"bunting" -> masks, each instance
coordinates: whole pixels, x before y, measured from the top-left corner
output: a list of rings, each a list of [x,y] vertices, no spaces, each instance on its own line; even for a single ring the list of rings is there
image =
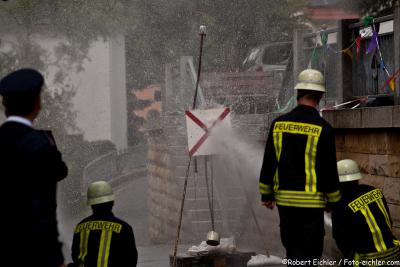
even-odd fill
[[[358,36],[355,41],[356,43],[356,51],[357,61],[358,63],[360,52],[362,40],[361,36]]]
[[[391,75],[386,65],[381,52],[379,42],[379,34],[375,27],[374,17],[370,16],[366,16],[363,21],[365,27],[371,26],[372,32],[372,36],[366,50],[366,54],[373,53],[375,50],[379,58],[380,64],[380,68],[384,73],[387,78],[384,85],[382,86],[381,91],[387,86],[391,91],[395,91],[395,81],[400,74],[400,68],[395,74]],[[343,53],[347,55],[352,60],[354,59],[353,48],[355,45],[356,55],[356,60],[358,63],[361,52],[361,48],[364,38],[360,35],[356,38],[350,46],[342,50],[337,50],[332,47],[328,44],[328,35],[325,30],[319,32],[321,43],[325,50],[325,51],[335,53],[333,54]],[[312,51],[310,60],[308,66],[309,69],[316,64],[317,60],[317,51],[318,43],[316,39],[315,46]],[[326,56],[325,52],[323,56]]]
[[[373,36],[371,38],[366,54],[368,54],[375,50],[379,45],[378,38],[378,34],[374,29],[373,34]]]
[[[393,92],[395,89],[395,82],[396,78],[400,75],[400,69],[398,69],[393,75],[389,77],[381,88],[380,90],[383,91],[385,87],[389,86],[389,87]]]

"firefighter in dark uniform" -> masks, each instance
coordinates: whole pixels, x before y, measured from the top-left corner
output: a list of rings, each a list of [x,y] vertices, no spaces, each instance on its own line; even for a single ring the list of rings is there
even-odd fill
[[[280,227],[281,239],[286,251],[287,265],[298,264],[294,263],[295,259],[305,265],[313,265],[313,261],[320,258],[323,250],[324,228],[324,209],[337,203],[340,198],[339,183],[336,162],[335,139],[332,127],[319,114],[316,108],[325,90],[324,77],[318,70],[308,69],[300,72],[296,86],[298,105],[292,111],[279,117],[272,122],[267,140],[262,167],[260,175],[259,186],[263,205],[271,209],[277,204],[280,220]]]
[[[355,266],[392,266],[400,264],[400,253],[399,242],[392,233],[392,220],[385,199],[381,190],[368,185],[357,183],[362,177],[356,162],[348,158],[337,163],[341,188],[342,198],[337,208],[333,211],[332,218],[333,236],[336,240],[336,244],[343,254],[347,262],[351,263]]]
[[[6,120],[0,127],[0,168],[2,187],[1,201],[2,205],[1,236],[2,247],[0,261],[0,266],[31,266],[52,267],[65,266],[62,251],[62,245],[58,239],[59,234],[57,229],[56,208],[56,197],[57,183],[67,176],[68,170],[50,132],[33,129],[33,122],[38,115],[41,108],[41,90],[44,83],[43,75],[32,69],[21,69],[9,74],[0,81],[0,92],[5,110]]]
[[[118,267],[122,266],[127,267],[132,267],[136,266],[138,257],[133,230],[129,224],[114,216],[112,212],[112,208],[114,203],[114,195],[111,187],[106,181],[98,181],[89,185],[87,196],[87,202],[91,207],[94,214],[84,219],[76,226],[73,238],[72,251],[73,264],[69,266],[100,267]]]

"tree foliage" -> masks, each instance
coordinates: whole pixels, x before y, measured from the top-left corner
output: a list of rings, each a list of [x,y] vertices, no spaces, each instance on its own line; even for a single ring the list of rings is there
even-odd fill
[[[177,60],[180,56],[189,55],[197,57],[199,46],[199,38],[198,33],[200,25],[207,25],[208,31],[204,45],[204,56],[203,65],[205,71],[222,70],[226,71],[238,69],[249,49],[265,43],[291,40],[294,27],[301,25],[302,17],[296,16],[306,1],[302,0],[282,0],[278,1],[252,0],[221,0],[217,1],[211,0],[188,1],[176,0],[167,1],[159,0],[135,0],[130,3],[129,9],[137,18],[137,26],[131,31],[127,44],[128,52],[128,69],[133,71],[129,82],[137,88],[142,88],[148,84],[162,82],[164,73],[164,65]]]
[[[343,0],[338,0],[337,5],[346,9],[347,10],[358,12],[363,16],[368,15],[378,14],[383,11],[383,12],[393,7],[396,0]]]

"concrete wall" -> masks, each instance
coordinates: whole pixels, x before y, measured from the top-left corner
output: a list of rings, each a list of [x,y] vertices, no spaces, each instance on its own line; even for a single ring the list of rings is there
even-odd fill
[[[109,86],[110,108],[110,125],[111,141],[116,145],[117,149],[122,149],[127,148],[127,100],[126,77],[125,43],[125,38],[121,35],[117,35],[109,40],[110,45],[109,54],[109,73],[110,81]]]
[[[77,93],[74,99],[74,105],[78,113],[77,120],[77,125],[83,131],[85,139],[89,141],[104,140],[110,140],[116,145],[117,149],[123,149],[127,147],[127,121],[125,65],[124,48],[124,36],[116,36],[113,38],[105,41],[101,40],[94,42],[89,49],[88,60],[85,60],[83,66],[84,70],[76,74],[72,81],[77,85]]]
[[[393,221],[393,230],[398,239],[400,236],[400,123],[399,106],[390,107],[363,108],[361,109],[330,111],[324,112],[324,116],[336,129],[336,140],[337,156],[338,160],[348,158],[357,161],[364,176],[361,182],[380,188],[383,192],[388,203]]]
[[[44,74],[48,90],[54,90],[55,86],[54,81],[55,75],[59,69],[54,66],[55,62],[62,67],[67,75],[64,83],[76,89],[76,94],[72,101],[73,107],[77,113],[76,124],[83,134],[85,139],[89,141],[106,140],[112,141],[118,149],[123,149],[127,147],[127,126],[125,62],[125,53],[124,38],[121,34],[105,40],[99,39],[91,44],[88,51],[87,58],[82,61],[82,70],[78,71],[75,67],[68,62],[60,61],[55,57],[55,51],[58,45],[62,44],[65,40],[59,37],[48,36],[44,34],[34,34],[32,38],[39,45],[44,49],[46,63],[49,63]],[[15,37],[6,35],[1,37],[5,43],[16,41]],[[1,48],[7,53],[12,49],[8,44]],[[71,132],[71,134],[76,134],[76,132]]]

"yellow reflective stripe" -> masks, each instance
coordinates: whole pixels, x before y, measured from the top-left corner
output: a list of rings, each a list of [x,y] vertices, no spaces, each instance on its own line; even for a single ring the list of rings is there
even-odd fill
[[[310,170],[311,168],[310,144],[313,137],[312,136],[308,136],[307,141],[305,152],[305,176],[306,174],[305,191],[308,192],[312,192],[312,185],[311,174]]]
[[[98,254],[97,267],[107,267],[108,265],[109,252],[110,248],[112,233],[112,231],[108,230],[102,230],[100,244]]]
[[[265,184],[260,182],[259,185],[259,189],[261,194],[270,194],[272,193],[272,189],[271,186]]]
[[[305,172],[306,176],[305,191],[308,192],[316,192],[317,190],[317,179],[316,175],[315,166],[317,147],[318,142],[319,138],[313,135],[309,135],[307,139],[307,142],[305,152]]]
[[[272,190],[268,190],[260,189],[259,191],[260,193],[265,195],[266,194],[271,194],[272,192]]]
[[[337,190],[337,191],[329,193],[326,193],[327,201],[330,202],[337,202],[339,201],[341,197],[340,190]]]
[[[79,266],[82,267],[84,266],[85,257],[86,257],[88,250],[88,243],[90,231],[89,229],[84,230],[86,231],[81,231],[80,234],[80,244],[79,249],[80,247],[80,253],[78,257],[80,264]]]
[[[372,235],[375,247],[378,252],[382,252],[386,250],[387,250],[386,245],[385,245],[381,231],[377,224],[375,219],[368,206],[366,206],[360,209],[360,210],[364,216],[369,227]]]
[[[307,143],[305,153],[304,155],[305,163],[306,182],[305,189],[306,192],[317,192],[317,175],[315,171],[315,162],[317,155],[317,147],[319,138],[315,136],[311,135],[309,135],[307,139]]]
[[[284,190],[280,190],[275,193],[275,198],[278,205],[298,207],[322,208],[326,207],[326,201],[323,193],[319,192],[308,192],[300,191]]]
[[[294,207],[313,208],[325,208],[326,206],[327,205],[323,202],[309,201],[303,201],[297,200],[299,201],[293,200],[288,200],[290,199],[284,200],[280,199],[276,199],[276,201],[277,205]]]
[[[83,232],[80,232],[80,240],[79,249],[80,253],[78,257],[78,259],[81,259],[84,251],[84,246],[85,236],[85,232],[81,231]]]
[[[276,192],[276,194],[281,196],[293,198],[310,199],[314,199],[325,200],[324,193],[320,192],[309,192],[290,190],[280,190]]]
[[[398,245],[395,246],[383,252],[377,252],[361,254],[358,254],[361,260],[362,259],[374,259],[385,260],[389,260],[393,257],[398,257],[399,252],[400,254],[400,249]]]
[[[312,180],[311,178],[312,187],[311,185],[312,192],[316,192],[317,190],[317,177],[315,168],[316,160],[317,147],[319,139],[318,135],[317,137],[313,137],[313,141],[311,147],[311,176]]]
[[[355,252],[354,258],[354,262],[353,266],[355,267],[359,267],[360,258],[360,254],[356,253]]]
[[[274,144],[276,156],[276,158],[279,165],[279,162],[282,150],[282,133],[275,133],[275,131],[273,135],[274,140]],[[278,167],[277,167],[275,172],[274,179],[274,191],[277,191],[279,187],[279,178]]]
[[[390,220],[389,216],[385,207],[382,199],[381,199],[377,200],[377,202],[378,206],[385,218],[387,224],[390,229],[391,229],[392,226]]]
[[[113,232],[112,231],[108,231],[108,235],[109,235],[108,241],[106,245],[105,252],[105,261],[104,259],[105,264],[104,267],[107,267],[108,266],[109,254],[111,242],[112,234]]]

